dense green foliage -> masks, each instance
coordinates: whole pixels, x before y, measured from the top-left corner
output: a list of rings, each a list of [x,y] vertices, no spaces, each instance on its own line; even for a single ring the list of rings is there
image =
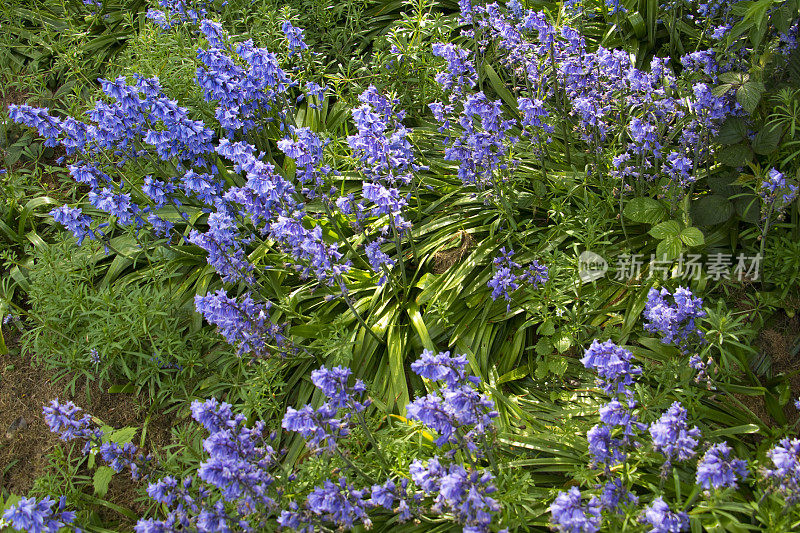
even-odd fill
[[[786,36],[797,38],[798,1],[749,0],[728,5],[643,0],[521,3],[559,31],[570,25],[585,44],[563,31],[552,45],[515,57],[495,20],[469,34],[457,2],[361,0],[332,3],[319,0],[215,2],[206,15],[226,30],[230,54],[247,40],[270,51],[296,84],[251,130],[225,128],[198,78],[212,39],[189,20],[165,30],[145,14],[158,6],[142,0],[50,1],[33,6],[10,1],[0,13],[0,80],[4,102],[48,108],[52,116],[85,118],[97,101],[114,103],[96,80],[158,78],[165,95],[212,132],[214,140],[248,141],[281,178],[297,183],[303,166],[280,144],[302,127],[324,140],[324,163],[332,168],[312,195],[301,196],[302,228],[319,228],[323,246],[337,245],[349,268],[335,274],[309,275],[308,258],[240,212],[231,216],[253,276],[226,275],[193,234],[212,234],[218,205],[189,193],[152,211],[175,226],[164,236],[151,226],[135,227],[97,207],[94,188],[74,182],[64,167],[81,159],[0,113],[0,272],[0,317],[9,318],[4,334],[20,329],[22,352],[71,391],[84,382],[147,398],[150,412],[173,411],[177,421],[171,445],[150,451],[161,475],[192,476],[206,456],[205,433],[189,420],[191,400],[227,400],[251,425],[260,419],[276,432],[274,446],[282,451],[274,476],[294,474],[283,497],[300,502],[325,480],[345,473],[348,480],[406,478],[414,460],[428,461],[437,451],[436,435],[405,409],[435,386],[410,366],[425,350],[463,354],[497,413],[480,453],[452,447],[456,460],[492,471],[499,509],[491,527],[523,531],[548,528],[556,495],[574,486],[593,494],[614,472],[642,501],[607,517],[602,530],[644,530],[641,507],[662,496],[674,510],[687,510],[692,531],[793,530],[800,526],[800,510],[784,504],[786,494],[765,488],[770,451],[783,436],[797,437],[800,282],[800,199],[768,198],[764,184],[778,173],[791,187],[800,177],[800,50]],[[581,358],[594,340],[611,340],[631,353],[642,372],[630,386],[638,421],[651,426],[677,400],[703,436],[696,458],[674,466],[662,477],[663,458],[645,430],[629,461],[605,470],[595,465],[587,434],[608,399]],[[334,201],[341,197],[370,205],[364,185],[375,179],[347,139],[362,133],[355,111],[370,87],[391,99],[392,113],[407,111],[394,123],[415,159],[408,183],[391,183],[408,202],[400,211],[411,228],[404,232],[392,212],[357,216]],[[113,472],[72,442],[58,449],[30,496],[63,495],[86,531],[130,530],[139,516],[162,520],[169,510],[144,499],[147,482],[136,485],[144,503],[135,512],[105,497]],[[372,402],[334,454],[311,454],[305,438],[280,423],[288,409],[329,401],[310,375],[320,367],[348,366],[367,386]],[[660,79],[655,90],[593,88],[606,99],[592,124],[561,61],[617,49],[635,71]],[[494,149],[500,164],[470,182],[447,151],[466,128],[460,106],[479,91],[510,126]],[[271,304],[267,317],[282,333],[262,333],[263,348],[238,350],[218,334],[213,313],[197,313],[194,300],[220,290],[243,306],[246,297]],[[137,141],[150,155],[127,160],[109,150],[92,154],[110,179],[142,206],[152,202],[143,188],[147,176],[169,183],[187,170],[178,158],[157,158],[147,142]],[[702,298],[704,313],[695,317],[705,342],[664,343],[650,316],[653,288],[673,292],[681,285]],[[695,482],[695,462],[709,445],[724,441],[752,466],[750,482],[705,493]],[[436,43],[451,43],[471,53],[476,85],[457,92],[436,77],[451,68]],[[79,246],[53,219],[51,210],[65,203],[82,209],[103,237]],[[456,527],[451,513],[423,513],[401,526],[391,511],[373,518],[375,530],[446,531]],[[225,191],[246,186],[248,173],[212,150],[216,175]],[[493,294],[508,250],[514,249],[519,284]],[[551,131],[525,126],[525,101],[542,101]],[[105,429],[104,442],[145,444],[133,428]],[[664,153],[645,146],[632,123],[651,121]],[[746,270],[758,256],[754,271],[717,275],[707,266],[714,256]],[[293,51],[282,24],[303,28],[308,51]],[[716,66],[713,72],[680,59],[705,49]],[[519,281],[522,267],[545,265],[547,280]],[[455,105],[448,127],[428,105],[436,101]],[[587,277],[587,252],[606,262],[607,272]],[[689,277],[684,260],[703,256],[706,267]],[[387,260],[377,269],[366,248],[374,241]],[[684,176],[665,162],[672,152],[691,170]],[[701,103],[703,95],[726,111],[713,119]],[[626,275],[624,257],[642,259],[638,275]],[[671,74],[658,76],[656,58],[667,58]],[[20,500],[3,489],[5,509]],[[309,82],[329,87],[315,97]],[[538,47],[543,41],[533,31],[525,37]]]

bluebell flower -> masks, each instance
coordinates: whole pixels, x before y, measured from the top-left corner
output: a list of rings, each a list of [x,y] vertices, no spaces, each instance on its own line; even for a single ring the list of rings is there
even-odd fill
[[[766,219],[770,214],[779,213],[786,209],[797,196],[798,188],[796,184],[788,183],[783,173],[772,167],[768,173],[766,179],[762,182],[759,193],[764,203],[762,219]]]
[[[624,450],[624,446],[625,442],[621,439],[612,437],[611,430],[609,426],[602,424],[597,424],[587,432],[588,448],[594,463],[604,465],[606,470],[616,465],[624,462],[627,458],[627,454]]]
[[[627,489],[622,483],[621,479],[611,479],[602,485],[602,491],[600,501],[602,510],[621,512],[620,505],[638,504],[638,497]]]
[[[549,508],[551,515],[550,523],[559,531],[565,533],[593,533],[598,531],[602,522],[600,501],[594,496],[583,506],[580,490],[576,487],[572,487],[567,491],[560,491],[554,501]]]
[[[282,30],[288,41],[288,44],[290,51],[294,52],[299,49],[300,50],[308,49],[308,47],[304,40],[303,31],[301,28],[294,27],[289,21],[283,21],[281,27]]]
[[[721,443],[711,446],[698,463],[696,477],[696,483],[707,490],[711,488],[718,489],[728,487],[737,488],[737,478],[744,480],[748,477],[747,462],[739,459],[731,458],[732,449],[725,443]]]
[[[338,366],[328,370],[323,364],[319,369],[312,371],[311,376],[312,383],[323,392],[332,406],[337,408],[341,408],[348,405],[357,411],[363,410],[363,405],[355,400],[356,396],[359,396],[365,392],[366,388],[362,380],[357,379],[352,387],[347,387],[347,382],[352,372],[349,368]]]
[[[65,228],[72,232],[75,237],[79,246],[87,236],[95,236],[95,232],[90,228],[91,220],[89,216],[82,214],[82,210],[78,207],[74,208],[65,205],[54,209],[50,213],[53,217],[55,222],[62,224]]]
[[[51,401],[49,406],[44,406],[43,411],[45,420],[51,432],[58,433],[63,441],[70,441],[75,439],[79,439],[83,440],[95,437],[99,438],[100,434],[98,429],[94,427],[91,416],[85,413],[76,405],[71,401],[62,404],[57,398]]]
[[[681,403],[676,401],[670,407],[659,419],[651,424],[649,429],[652,439],[654,449],[662,454],[666,459],[664,467],[664,471],[668,470],[673,460],[683,461],[692,457],[696,454],[695,450],[700,436],[700,430],[696,427],[690,428],[686,421],[687,411],[682,407]]]
[[[675,513],[671,511],[667,503],[659,496],[648,506],[644,510],[641,521],[648,524],[652,527],[650,533],[677,533],[687,530],[689,526],[689,516],[684,512],[679,512]]]
[[[203,296],[195,295],[195,307],[209,323],[215,325],[228,343],[236,347],[238,354],[252,353],[256,356],[266,357],[270,355],[272,349],[270,343],[280,348],[284,346],[286,341],[282,331],[282,327],[273,323],[269,313],[272,304],[269,302],[257,303],[248,291],[236,299],[228,297],[222,288],[215,293]]]
[[[57,502],[48,496],[39,501],[34,498],[22,498],[16,503],[7,508],[2,515],[3,520],[7,521],[15,530],[30,533],[57,533],[61,528],[70,526],[75,521],[75,513],[71,511],[64,511],[66,500],[63,495],[59,500],[57,508],[52,508]]]
[[[628,395],[633,394],[628,388],[633,382],[633,376],[641,375],[641,369],[630,364],[633,355],[627,350],[618,346],[609,340],[601,343],[595,339],[581,360],[586,368],[596,370],[600,378],[600,385],[607,394],[614,395],[621,393]]]
[[[317,487],[308,495],[306,503],[307,507],[313,514],[321,516],[324,520],[330,522],[343,529],[351,529],[356,522],[361,522],[366,529],[370,529],[372,523],[367,514],[366,510],[367,500],[363,491],[354,489],[347,484],[345,478],[340,478],[337,484],[329,480],[325,481],[322,487]]]
[[[764,470],[764,477],[770,486],[770,490],[782,495],[788,504],[795,504],[800,502],[800,439],[785,438],[766,452],[767,458],[773,463],[774,468]]]
[[[511,301],[510,293],[518,289],[523,283],[527,283],[535,289],[549,279],[547,267],[540,264],[534,259],[525,270],[520,264],[510,258],[515,254],[514,250],[501,247],[499,256],[493,259],[494,274],[487,284],[492,290],[491,296],[494,301],[501,296],[507,301]]]
[[[660,333],[664,344],[674,344],[686,352],[690,347],[693,339],[701,340],[703,334],[697,328],[696,319],[706,316],[706,312],[702,309],[703,301],[699,297],[695,297],[688,288],[680,287],[672,294],[665,287],[659,291],[652,287],[649,292],[643,315],[646,320],[644,326],[646,330]],[[668,300],[671,296],[675,303],[671,305]]]
[[[451,356],[449,351],[436,353],[426,349],[419,358],[411,364],[411,370],[422,377],[435,381],[443,381],[449,386],[455,386],[467,378],[466,369],[468,361],[465,355],[455,355]]]

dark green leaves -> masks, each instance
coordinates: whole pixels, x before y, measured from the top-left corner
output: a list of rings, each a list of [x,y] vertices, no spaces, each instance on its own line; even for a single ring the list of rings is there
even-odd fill
[[[647,197],[635,198],[628,202],[623,211],[623,215],[627,218],[635,222],[647,224],[655,224],[661,220],[666,213],[666,209],[661,202]]]

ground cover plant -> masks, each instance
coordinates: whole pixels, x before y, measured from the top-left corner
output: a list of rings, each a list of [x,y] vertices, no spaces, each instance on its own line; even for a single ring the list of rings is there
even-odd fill
[[[6,243],[2,302],[5,331],[21,334],[21,354],[50,371],[73,400],[49,398],[40,415],[64,443],[60,462],[26,495],[3,492],[4,524],[23,531],[202,531],[327,530],[791,531],[800,527],[798,412],[800,331],[800,210],[796,130],[800,88],[797,1],[690,2],[586,1],[520,3],[350,2],[329,10],[326,3],[164,1],[132,9],[105,49],[108,64],[74,64],[62,77],[102,74],[53,108],[17,100],[8,107],[5,133],[8,189],[0,230]],[[169,445],[145,442],[145,426],[113,428],[92,413],[92,397],[74,398],[75,387],[92,382],[115,393],[144,395],[151,413],[169,411],[178,420]],[[124,3],[88,2],[67,6],[72,18],[85,9],[90,20],[119,21]],[[54,197],[40,196],[30,174],[43,165],[73,184]],[[105,498],[124,470],[130,477],[135,506]],[[47,37],[25,26],[26,42]],[[35,71],[36,61],[15,59]]]

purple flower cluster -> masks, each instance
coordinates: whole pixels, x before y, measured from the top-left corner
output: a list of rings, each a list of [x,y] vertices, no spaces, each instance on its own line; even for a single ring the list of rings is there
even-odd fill
[[[234,415],[229,404],[210,399],[204,402],[194,401],[191,406],[192,417],[209,431],[209,435],[203,442],[203,450],[209,455],[199,466],[196,476],[188,476],[180,481],[169,475],[149,484],[147,491],[150,498],[166,507],[166,517],[162,520],[141,518],[135,526],[136,533],[151,533],[163,531],[190,530],[215,532],[230,531],[231,526],[245,531],[262,528],[269,513],[277,510],[278,505],[271,492],[275,479],[270,472],[276,461],[276,453],[270,445],[271,436],[263,422],[256,422],[251,429],[242,414]],[[215,497],[217,491],[221,498]]]
[[[587,369],[595,370],[600,378],[599,383],[605,393],[611,395],[624,394],[628,397],[632,397],[632,392],[627,388],[633,384],[634,376],[641,375],[641,368],[629,364],[633,356],[631,352],[617,345],[610,340],[601,343],[595,339],[585,353],[581,361]]]
[[[499,511],[500,507],[496,500],[489,495],[497,490],[491,482],[494,477],[488,471],[474,469],[469,471],[459,464],[451,464],[446,469],[440,462],[437,456],[424,463],[416,459],[410,466],[410,475],[415,484],[420,487],[425,494],[435,495],[431,510],[438,514],[452,513],[458,523],[464,525],[464,532],[488,532],[492,519],[492,514]]]
[[[369,405],[369,401],[363,402],[359,400],[367,388],[359,378],[351,388],[346,384],[352,373],[350,369],[343,367],[335,367],[330,370],[323,366],[313,372],[311,376],[312,382],[328,399],[317,409],[307,405],[300,409],[288,408],[283,419],[282,427],[290,431],[299,432],[307,441],[308,447],[320,453],[323,449],[335,450],[338,439],[349,435],[352,415],[361,412]],[[342,417],[338,418],[341,409],[345,410]]]
[[[773,463],[774,468],[764,470],[764,477],[770,485],[770,490],[783,496],[788,504],[795,504],[800,502],[800,439],[793,439],[785,438],[767,452],[767,458]]]
[[[270,344],[282,347],[286,344],[286,340],[282,332],[282,328],[271,321],[269,311],[271,302],[258,303],[254,301],[249,292],[235,299],[228,297],[224,290],[220,289],[215,293],[204,296],[196,295],[195,300],[195,306],[197,310],[210,323],[217,326],[220,332],[231,345],[236,346],[239,354],[250,353],[257,357],[265,357],[271,353]]]
[[[668,410],[656,421],[651,424],[649,430],[653,444],[653,448],[666,458],[662,472],[666,474],[671,466],[673,460],[684,461],[694,456],[700,431],[697,427],[690,428],[686,421],[687,411],[679,402],[674,402]]]
[[[507,301],[511,301],[510,294],[519,288],[522,283],[528,283],[535,289],[549,280],[547,267],[534,260],[525,269],[518,263],[513,260],[514,250],[503,247],[500,251],[500,255],[493,259],[494,274],[487,284],[492,290],[491,296],[494,301],[501,296]],[[510,309],[510,302],[508,308]]]
[[[660,496],[652,501],[651,505],[647,506],[644,511],[641,521],[651,526],[650,533],[677,533],[687,530],[689,525],[689,518],[686,512],[672,512],[666,502]]]
[[[63,403],[56,399],[51,401],[49,406],[43,406],[43,414],[50,431],[60,434],[60,438],[65,441],[77,440],[85,441],[83,453],[99,453],[104,460],[117,472],[121,472],[126,467],[130,468],[132,478],[136,480],[147,476],[152,457],[141,452],[136,446],[129,442],[121,446],[117,443],[112,441],[104,441],[104,435],[99,426],[93,419],[91,415],[85,413],[71,401]]]
[[[601,379],[599,384],[603,387],[604,392],[613,398],[599,409],[600,423],[591,428],[587,433],[588,448],[594,465],[602,465],[606,474],[611,475],[611,468],[626,461],[628,456],[625,448],[635,444],[633,436],[645,427],[633,412],[637,404],[629,387],[633,385],[633,377],[641,373],[641,369],[631,366],[632,353],[609,341],[601,343],[595,340],[586,352],[581,361],[587,369],[594,369]],[[619,490],[623,490],[620,480],[611,480],[620,483]],[[606,499],[614,499],[609,495]]]
[[[81,208],[72,208],[65,205],[58,208],[53,209],[50,213],[56,223],[62,224],[68,230],[73,233],[79,246],[87,235],[94,236],[94,231],[90,228],[91,218],[82,214]]]
[[[600,501],[595,497],[591,497],[587,504],[583,506],[581,492],[577,487],[572,487],[567,491],[561,491],[549,508],[551,515],[551,524],[556,527],[558,531],[565,533],[593,533],[599,531],[602,521]]]
[[[490,46],[500,52],[500,61],[512,75],[513,88],[521,93],[517,100],[522,119],[523,134],[540,146],[532,148],[542,152],[541,142],[553,131],[553,125],[562,122],[565,136],[577,129],[585,143],[585,152],[601,154],[605,147],[601,144],[608,139],[629,139],[624,155],[636,161],[636,165],[609,169],[612,176],[658,180],[662,168],[669,188],[681,189],[694,180],[686,159],[665,160],[665,151],[680,154],[698,152],[696,164],[704,162],[710,155],[698,141],[713,135],[726,117],[741,111],[731,95],[714,96],[706,83],[696,81],[696,77],[714,84],[719,67],[713,53],[704,50],[684,57],[684,84],[680,84],[667,67],[667,58],[654,58],[648,71],[638,69],[624,50],[609,50],[602,47],[590,52],[579,32],[568,26],[554,27],[542,12],[524,9],[516,2],[508,4],[509,14],[504,13],[497,4],[476,5],[464,0],[461,6],[461,21],[481,30],[479,34],[471,29],[464,33],[471,37],[478,36],[479,51]],[[463,76],[472,72],[467,51],[441,44],[433,52],[447,60],[447,69],[438,76],[442,86],[462,100],[473,84],[471,78]],[[456,102],[451,101],[448,105],[438,103],[431,106],[435,118],[455,134],[457,122],[452,120]],[[609,0],[607,4],[614,13],[620,8],[620,2]],[[495,132],[498,143],[504,139],[503,131]],[[693,85],[692,94],[687,96],[683,87]],[[498,157],[506,155],[502,149],[496,149]],[[453,160],[468,160],[462,156]],[[672,135],[677,127],[680,134]],[[473,179],[468,171],[464,176]]]
[[[679,347],[683,351],[689,351],[693,338],[701,338],[702,334],[696,327],[695,319],[706,316],[706,312],[702,309],[703,301],[699,297],[695,297],[688,288],[680,287],[673,294],[663,287],[660,292],[654,288],[650,289],[644,312],[644,317],[647,321],[644,325],[646,330],[661,333],[663,344],[673,344]],[[675,304],[670,304],[667,299],[671,297]]]
[[[425,378],[442,382],[440,389],[425,396],[416,399],[407,406],[408,418],[421,422],[439,434],[435,442],[439,446],[450,443],[476,454],[480,454],[479,441],[491,429],[492,420],[499,415],[494,409],[494,402],[485,395],[478,392],[474,386],[480,381],[475,376],[467,375],[466,371],[467,359],[462,355],[450,356],[450,352],[441,352],[437,354],[426,349],[418,360],[410,366],[414,372]]]
[[[214,0],[159,0],[159,4],[163,10],[149,9],[146,17],[165,30],[181,24],[196,24],[207,16],[209,8],[214,4]],[[220,3],[220,7],[227,5],[227,0]]]
[[[19,502],[10,506],[4,511],[2,518],[16,530],[28,533],[56,533],[65,527],[69,527],[75,521],[75,513],[71,511],[65,511],[66,499],[63,495],[58,502],[57,509],[52,509],[56,501],[49,497],[37,501],[35,498],[21,498]]]
[[[732,449],[724,442],[711,446],[699,462],[697,467],[696,482],[705,489],[718,489],[728,487],[737,488],[737,478],[744,480],[748,477],[747,462],[739,459],[731,458]]]
[[[768,173],[766,178],[761,184],[760,191],[760,195],[763,201],[762,220],[773,214],[778,214],[785,210],[797,196],[798,190],[798,186],[787,182],[785,175],[773,167]]]

